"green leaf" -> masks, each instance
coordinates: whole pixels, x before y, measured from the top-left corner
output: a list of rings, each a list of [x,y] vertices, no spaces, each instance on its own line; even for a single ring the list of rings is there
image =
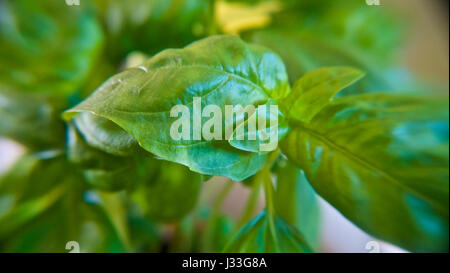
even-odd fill
[[[144,252],[157,253],[161,251],[163,242],[161,234],[162,230],[153,222],[148,220],[145,216],[140,214],[138,210],[130,209],[128,212],[128,223],[130,231],[131,237],[131,242],[134,252]]]
[[[17,141],[32,149],[37,150],[62,147],[64,146],[64,124],[59,116],[61,111],[65,108],[65,104],[62,100],[53,98],[46,96],[41,96],[34,94],[18,93],[0,87],[0,135]]]
[[[126,156],[135,153],[138,149],[138,145],[135,139],[133,138],[126,132],[114,123],[109,120],[90,113],[84,112],[86,113],[81,113],[74,118],[74,123],[85,139],[88,145],[110,154],[118,156]]]
[[[0,240],[0,252],[27,253],[47,253],[51,252],[66,253],[70,251],[65,245],[70,241],[75,241],[79,243],[81,252],[124,252],[125,248],[102,208],[98,204],[86,203],[83,199],[83,193],[80,188],[75,186],[80,184],[75,180],[69,190],[67,187],[63,195],[46,211],[12,232],[9,236]],[[52,192],[51,192],[41,198],[49,196]]]
[[[133,165],[132,165],[112,170],[96,169],[87,169],[83,171],[83,176],[88,184],[92,187],[98,189],[102,191],[113,192],[122,190],[127,188],[134,183],[135,176],[134,175],[135,169]]]
[[[232,218],[228,215],[224,213],[220,213],[215,214],[210,211],[205,211],[205,217],[207,220],[204,230],[202,230],[201,234],[201,251],[208,253],[218,253],[222,251],[228,243],[234,232],[235,224]]]
[[[292,118],[304,122],[308,122],[328,104],[334,96],[338,92],[363,77],[364,73],[357,69],[349,67],[330,67],[313,70],[301,77],[295,84],[292,91],[287,98],[282,101],[283,108],[287,114],[288,118]]]
[[[124,244],[128,251],[131,247],[130,234],[128,224],[126,200],[120,193],[105,193],[99,192],[99,196],[101,199],[102,207],[110,220],[123,244]]]
[[[304,253],[312,251],[298,230],[293,226],[285,222],[280,216],[275,219],[275,228],[278,246],[275,246],[275,243],[269,231],[269,223],[268,216],[265,211],[263,211],[243,227],[225,249],[225,252],[232,253],[271,253],[275,252],[292,253]]]
[[[64,186],[59,186],[41,197],[40,197],[21,203],[7,214],[3,215],[0,219],[0,239],[4,238],[10,233],[16,230],[20,229],[21,226],[30,221],[45,211],[54,204],[61,197],[65,190],[66,190]]]
[[[320,210],[316,192],[309,183],[303,171],[297,168],[287,160],[279,160],[275,166],[273,172],[276,176],[276,189],[274,199],[277,213],[287,222],[295,226],[304,236],[306,240],[313,249],[317,250],[319,246],[320,224]]]
[[[324,109],[309,123],[293,121],[291,133],[280,144],[284,154],[298,166],[304,170],[308,179],[317,191],[322,196],[348,218],[368,233],[412,251],[447,251],[448,245],[449,160],[448,98],[440,99],[428,99],[410,95],[368,94],[337,99]]]
[[[85,3],[79,7],[69,7],[64,1],[54,0],[45,0],[37,2],[31,2],[23,0],[15,1],[1,1],[0,8],[0,86],[6,87],[23,92],[43,93],[58,95],[66,95],[75,91],[84,83],[95,63],[103,40],[101,29],[94,14],[89,11],[89,3]]]
[[[77,112],[89,112],[112,121],[121,127],[138,141],[141,147],[163,159],[186,165],[192,170],[203,174],[225,176],[239,181],[252,175],[261,168],[267,158],[264,154],[250,153],[233,148],[226,140],[222,131],[222,140],[194,140],[193,130],[189,131],[190,140],[174,140],[169,133],[173,123],[179,117],[169,117],[172,107],[182,104],[188,107],[190,113],[188,119],[193,125],[193,97],[201,98],[203,105],[217,105],[225,113],[225,105],[239,105],[244,103],[255,106],[265,104],[271,99],[279,99],[285,97],[290,90],[284,65],[277,56],[264,48],[254,45],[248,45],[238,38],[231,36],[213,36],[194,43],[183,49],[169,49],[158,54],[139,67],[129,69],[109,79],[82,103],[65,113],[65,119],[69,118]],[[239,119],[234,119],[232,123],[222,124],[222,128],[234,128]],[[202,122],[210,119],[203,117]]]
[[[244,122],[240,123],[234,131],[232,137],[229,141],[230,145],[238,149],[245,151],[257,153],[265,153],[270,152],[276,149],[280,140],[285,137],[289,130],[289,127],[285,116],[279,109],[276,100],[271,100],[266,106],[265,113],[261,113],[259,108]],[[257,127],[255,131],[250,131],[249,122],[250,118],[254,120]],[[262,117],[265,116],[265,127],[260,128],[260,122],[259,117]],[[278,107],[276,109],[270,109],[273,104]]]
[[[86,143],[86,141],[74,125],[70,123],[68,126],[68,158],[70,162],[75,164],[80,167],[84,177],[87,183],[94,188],[104,191],[118,191],[129,187],[137,181],[138,177],[136,166],[136,159],[133,157],[124,157],[111,155],[95,148]],[[108,135],[104,137],[111,137]]]
[[[27,154],[18,159],[8,171],[0,177],[0,192],[1,196],[9,196],[13,198],[14,204],[19,204],[29,199],[33,199],[45,194],[64,182],[65,175],[64,171],[67,167],[67,163],[65,162],[61,152],[54,150],[49,150],[36,153]]]
[[[54,151],[45,151],[39,153],[29,154],[22,157],[17,161],[7,173],[0,178],[0,202],[2,205],[0,208],[0,240],[5,238],[40,215],[44,213],[56,203],[67,190],[67,183],[76,173],[70,171],[60,152]]]
[[[202,178],[200,174],[194,173],[184,166],[170,162],[164,161],[158,161],[159,166],[157,174],[144,181],[136,188],[133,194],[133,198],[142,209],[145,214],[152,220],[163,222],[174,222],[179,220],[189,213],[196,205],[201,186]]]

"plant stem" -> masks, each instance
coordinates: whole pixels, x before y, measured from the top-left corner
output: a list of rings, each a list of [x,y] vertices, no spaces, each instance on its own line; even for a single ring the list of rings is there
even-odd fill
[[[241,215],[240,219],[236,228],[237,229],[239,229],[252,218],[254,212],[258,201],[259,201],[261,184],[262,179],[258,179],[260,178],[258,176],[253,183],[249,198],[248,199],[243,212]]]
[[[268,214],[270,215],[274,215],[275,213],[275,207],[273,197],[273,193],[274,191],[272,181],[270,175],[270,173],[266,171],[264,174],[263,179],[264,177],[264,188],[266,205],[266,209]]]
[[[278,157],[280,153],[278,149],[272,153],[263,169],[255,175],[254,181],[253,183],[251,192],[246,204],[243,212],[236,228],[239,229],[252,218],[255,209],[260,196],[260,188],[263,180],[264,180],[263,176],[265,171],[269,171],[274,162]]]
[[[211,242],[212,233],[214,232],[214,224],[218,217],[221,212],[223,204],[230,191],[231,191],[236,182],[230,179],[229,179],[222,188],[214,201],[212,205],[211,211],[206,224],[204,235],[202,239],[202,244],[205,251],[215,251],[212,249]]]
[[[264,188],[266,203],[266,208],[268,219],[269,231],[272,238],[274,242],[276,252],[279,252],[278,237],[277,239],[274,219],[276,214],[275,211],[275,206],[273,198],[274,189],[273,188],[272,180],[270,176],[270,172],[267,170],[263,173],[265,173],[264,178]]]
[[[228,180],[222,188],[217,197],[214,201],[212,207],[212,211],[214,212],[218,212],[220,211],[225,200],[231,190],[235,184],[235,183],[237,183],[230,179],[228,179]]]
[[[112,223],[118,234],[121,241],[128,252],[131,250],[131,245],[129,232],[127,220],[126,215],[126,210],[124,202],[121,198],[120,193],[109,193],[97,191],[103,203],[103,207],[105,211]]]
[[[272,238],[274,242],[276,252],[280,252],[278,241],[276,234],[275,224],[274,219],[276,216],[274,198],[274,190],[270,173],[270,169],[275,161],[278,157],[280,153],[279,149],[278,149],[272,153],[268,161],[268,163],[262,171],[262,176],[264,183],[264,190],[265,196],[266,208],[268,219],[269,231]]]

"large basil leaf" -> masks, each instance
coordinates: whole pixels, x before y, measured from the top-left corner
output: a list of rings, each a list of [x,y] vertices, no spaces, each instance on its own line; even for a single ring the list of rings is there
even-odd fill
[[[10,87],[15,90],[26,92],[34,92],[58,94],[64,95],[76,91],[85,80],[92,68],[98,55],[103,38],[101,30],[93,13],[88,10],[89,3],[84,3],[78,7],[66,5],[65,1],[51,0],[33,1],[18,0],[14,1],[0,1],[0,85]]]
[[[320,210],[316,192],[309,183],[303,171],[298,169],[291,163],[284,159],[280,159],[275,165],[273,171],[276,177],[276,189],[274,197],[275,205],[277,213],[287,222],[295,226],[304,236],[310,246],[317,250],[319,246],[320,224]]]
[[[291,120],[292,131],[281,143],[282,151],[305,172],[307,177],[319,194],[360,227],[371,234],[412,251],[448,251],[449,158],[448,99],[437,100],[403,95],[371,94],[337,99],[324,109],[309,124]]]
[[[190,140],[174,140],[170,134],[170,127],[179,118],[169,115],[173,106],[184,104],[190,112],[186,119],[192,124],[194,119],[194,96],[202,99],[202,106],[214,104],[224,113],[226,104],[234,106],[243,104],[255,106],[265,104],[271,99],[284,98],[290,91],[284,65],[276,55],[262,47],[247,44],[238,38],[231,36],[213,36],[194,43],[183,49],[171,49],[163,51],[138,68],[132,68],[110,78],[82,103],[65,113],[65,117],[69,118],[78,112],[88,112],[110,120],[117,124],[136,139],[143,148],[166,160],[177,162],[187,166],[192,170],[203,174],[225,176],[239,181],[254,174],[265,162],[266,156],[259,153],[251,153],[234,149],[226,140],[222,131],[222,140],[194,140],[193,129],[189,133]],[[233,128],[242,117],[234,119],[233,124],[223,122],[222,128]],[[202,123],[210,119],[202,117]]]
[[[199,174],[191,172],[187,167],[167,161],[158,161],[159,167],[157,173],[137,187],[134,193],[134,199],[139,205],[143,211],[150,219],[161,222],[173,222],[179,220],[192,210],[196,205],[203,177]]]
[[[64,146],[64,125],[62,121],[59,117],[60,113],[65,107],[65,103],[59,99],[52,98],[47,96],[40,96],[35,94],[17,93],[3,88],[0,92],[0,136],[8,137],[21,143],[32,149],[39,149],[59,148]]]
[[[225,252],[240,253],[271,253],[275,252],[290,253],[303,253],[312,251],[298,230],[293,226],[285,222],[281,217],[277,217],[274,222],[277,239],[277,243],[275,243],[269,231],[269,224],[267,212],[263,211],[243,227],[225,249]]]

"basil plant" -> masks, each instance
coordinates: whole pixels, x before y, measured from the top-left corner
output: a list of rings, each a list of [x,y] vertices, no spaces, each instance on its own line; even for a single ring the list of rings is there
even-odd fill
[[[449,100],[430,91],[430,87],[409,74],[394,61],[406,28],[399,16],[364,6],[358,1],[313,1],[137,0],[127,1],[109,0],[81,1],[81,6],[68,6],[63,0],[34,1],[0,1],[0,135],[22,144],[26,151],[0,178],[0,252],[67,252],[65,243],[76,240],[83,252],[314,252],[320,250],[320,212],[318,202],[320,196],[361,229],[373,236],[411,251],[424,252],[448,252],[449,186]],[[224,200],[238,183],[250,193],[241,214],[232,216],[222,210]],[[261,212],[256,209],[262,200],[266,206]]]

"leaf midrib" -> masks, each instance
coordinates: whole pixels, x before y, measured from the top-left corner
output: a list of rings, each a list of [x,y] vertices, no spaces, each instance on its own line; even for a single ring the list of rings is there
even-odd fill
[[[327,146],[337,151],[356,163],[361,165],[366,168],[376,172],[380,174],[388,180],[392,182],[400,188],[412,193],[421,198],[434,205],[440,209],[442,209],[441,205],[428,197],[423,195],[410,187],[401,183],[399,179],[376,166],[366,159],[360,157],[354,153],[338,144],[333,141],[325,136],[316,131],[312,128],[307,127],[306,124],[297,124],[296,127],[316,139],[323,143]]]

